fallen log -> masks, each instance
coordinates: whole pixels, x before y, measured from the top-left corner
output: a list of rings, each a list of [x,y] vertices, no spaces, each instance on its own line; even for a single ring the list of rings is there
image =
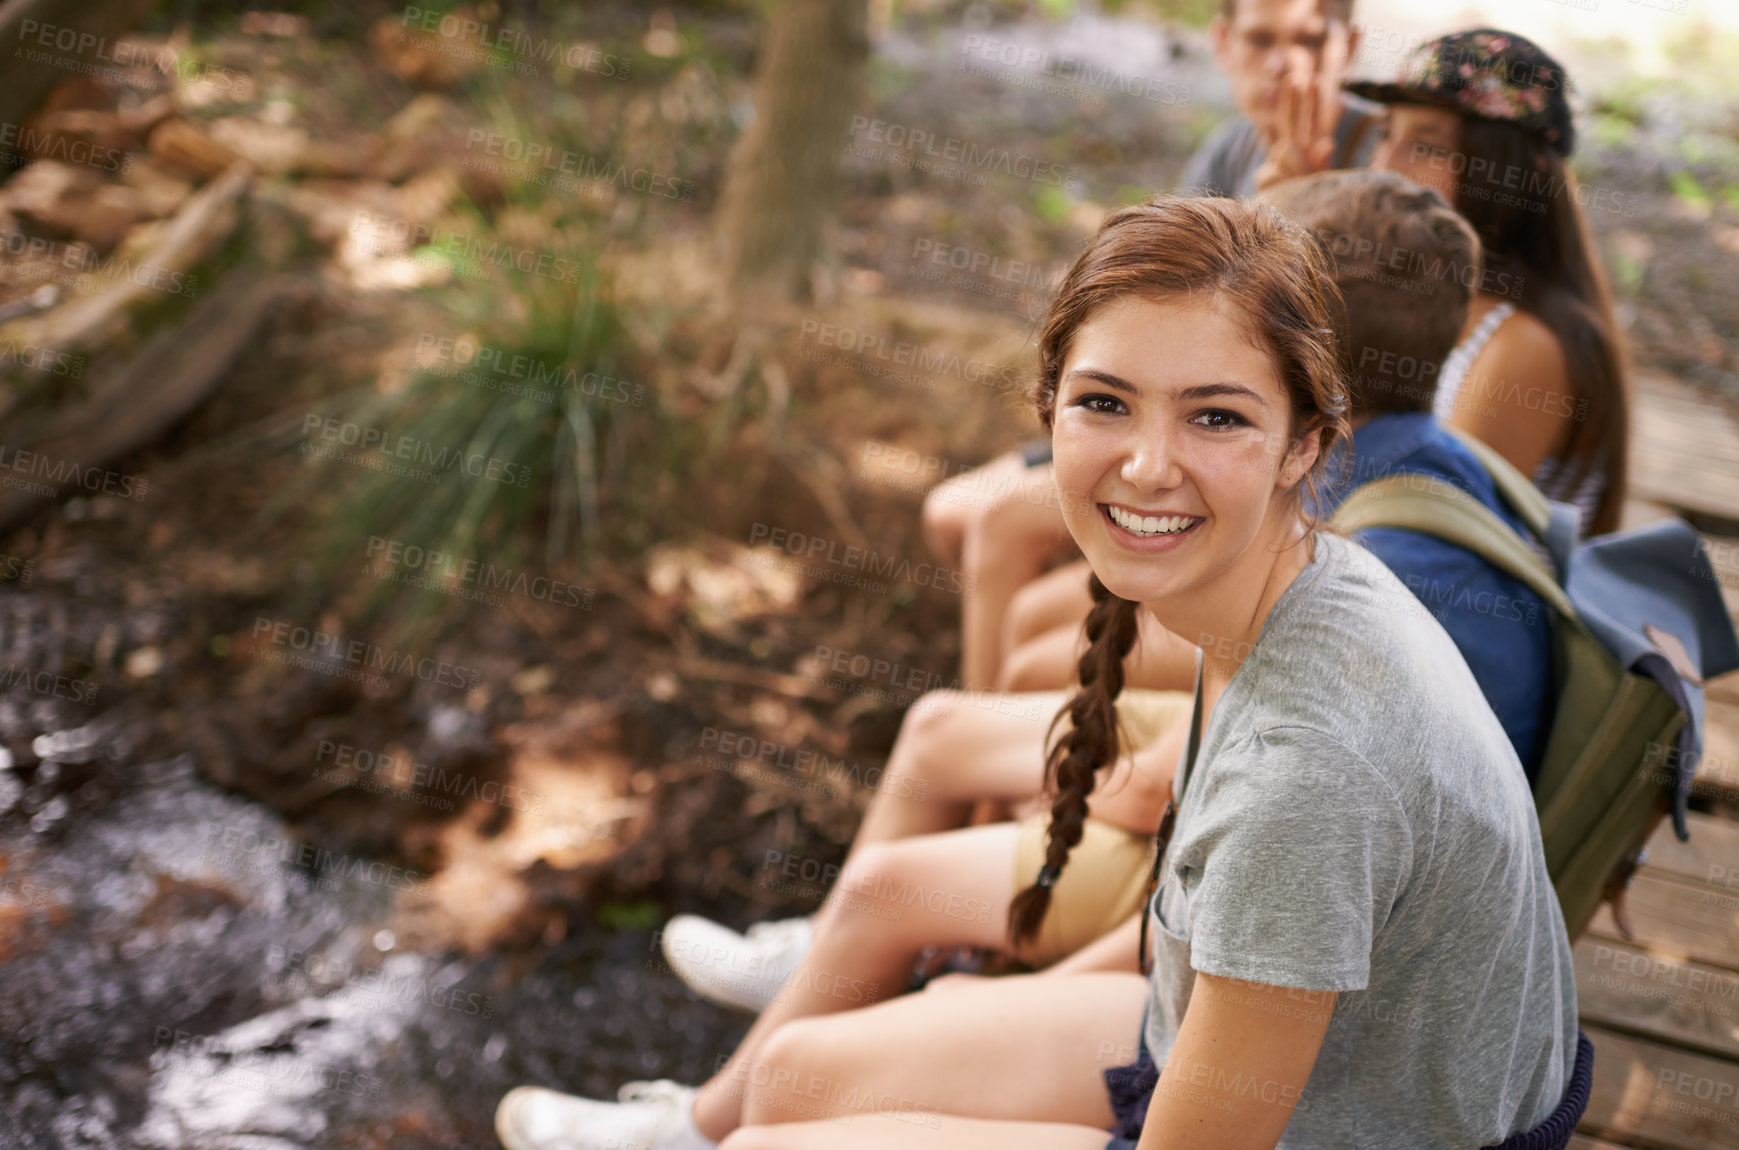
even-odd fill
[[[287,278],[262,269],[238,268],[224,279],[223,290],[210,292],[182,322],[153,336],[138,354],[93,382],[89,400],[62,414],[29,442],[0,442],[0,531],[11,529],[48,504],[68,495],[107,493],[142,500],[148,491],[137,477],[116,476],[106,471],[112,463],[155,440],[207,399],[288,285]]]
[[[239,201],[251,183],[251,169],[240,163],[189,197],[175,216],[152,227],[160,229],[155,240],[136,252],[124,246],[100,266],[109,270],[124,269],[124,274],[103,274],[102,269],[79,276],[75,290],[91,291],[89,295],[43,312],[0,323],[0,348],[48,348],[63,356],[76,356],[99,349],[122,350],[133,341],[132,311],[164,298],[164,284],[182,284],[183,294],[200,295],[197,288],[189,292],[185,276],[217,253],[233,233],[240,219]],[[26,377],[0,386],[0,422],[10,416],[26,392],[43,381]]]

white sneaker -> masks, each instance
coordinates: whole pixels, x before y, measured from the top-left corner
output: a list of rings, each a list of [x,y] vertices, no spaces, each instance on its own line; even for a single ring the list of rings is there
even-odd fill
[[[814,930],[812,917],[802,917],[753,925],[744,936],[699,916],[681,915],[672,919],[662,931],[661,944],[665,959],[679,978],[699,995],[718,1004],[757,1014],[769,1006],[811,949]]]
[[[697,1088],[684,1086],[669,1080],[626,1083],[619,1091],[619,1102],[612,1103],[581,1098],[538,1087],[515,1087],[499,1102],[495,1117],[496,1132],[505,1150],[716,1150],[716,1143],[702,1136],[693,1123],[692,1110]]]

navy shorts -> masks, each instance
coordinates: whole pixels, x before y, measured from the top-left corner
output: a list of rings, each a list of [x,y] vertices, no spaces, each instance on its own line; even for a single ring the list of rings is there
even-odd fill
[[[1159,1078],[1159,1071],[1145,1042],[1145,1013],[1136,1062],[1107,1070],[1103,1073],[1115,1120],[1107,1150],[1134,1150]]]

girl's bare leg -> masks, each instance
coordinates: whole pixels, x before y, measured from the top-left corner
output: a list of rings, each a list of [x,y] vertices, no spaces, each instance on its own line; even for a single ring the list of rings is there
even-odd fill
[[[1043,790],[1045,741],[1051,721],[1066,701],[1062,692],[1001,696],[938,690],[925,695],[908,711],[876,792],[860,826],[850,856],[871,845],[965,826],[973,804],[980,799],[1023,800]]]
[[[1002,662],[997,686],[1004,691],[1023,692],[1046,690],[1072,691],[1078,680],[1078,663],[1087,646],[1084,629],[1085,610],[1079,619],[1040,634],[1009,650]]]
[[[1058,1150],[1102,1150],[1108,1140],[1107,1131],[1069,1124],[1001,1121],[902,1112],[859,1115],[849,1120],[811,1121],[740,1128],[721,1144],[721,1150],[812,1150],[817,1147],[844,1150]]]
[[[1084,622],[1089,601],[1083,591],[1081,615],[1006,652],[998,684],[1006,691],[1029,692],[1073,688],[1080,656],[1086,649]],[[1140,619],[1138,640],[1125,662],[1125,687],[1135,688],[1188,691],[1194,688],[1195,647],[1162,627],[1145,613]]]
[[[1003,631],[1003,651],[1012,652],[1033,639],[1064,626],[1079,627],[1092,606],[1089,585],[1091,569],[1083,558],[1062,565],[1027,583],[1012,598],[1005,616]]]
[[[752,1127],[883,1111],[906,1116],[914,1133],[935,1114],[1005,1121],[1062,1123],[1098,1131],[1102,1146],[1113,1118],[1102,1072],[1134,1061],[1149,990],[1147,979],[1131,973],[1094,973],[1064,976],[1014,976],[971,983],[942,992],[911,995],[851,1013],[793,1021],[765,1040],[757,1058],[743,1063],[727,1084],[743,1095],[743,1125]]]
[[[993,688],[1002,656],[1002,626],[1009,603],[1019,589],[1042,574],[1053,557],[1073,544],[1058,504],[1053,470],[1049,465],[1027,469],[1015,491],[1000,495],[965,532],[960,568],[973,580],[972,594],[962,597],[962,682],[970,689]]]
[[[995,492],[1013,489],[1024,476],[1027,466],[1019,451],[1006,453],[979,467],[956,475],[934,486],[926,495],[921,514],[922,529],[931,552],[948,567],[961,567],[963,541],[969,528],[981,519]]]
[[[848,862],[817,918],[812,949],[778,996],[760,1016],[725,1067],[700,1090],[693,1112],[697,1126],[715,1140],[739,1125],[744,1091],[734,1088],[755,1063],[763,1042],[792,1020],[851,1010],[902,994],[916,957],[925,946],[995,946],[1004,944],[1008,908],[1014,896],[1014,861],[1019,830],[1012,824],[996,824],[860,848]]]

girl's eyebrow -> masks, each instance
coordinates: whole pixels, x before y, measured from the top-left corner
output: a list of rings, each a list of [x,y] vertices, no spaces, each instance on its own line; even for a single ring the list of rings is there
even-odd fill
[[[1138,390],[1135,385],[1114,374],[1093,368],[1077,368],[1069,373],[1069,378],[1079,377],[1094,380],[1110,388],[1130,394],[1135,394]]]
[[[1250,399],[1266,409],[1268,404],[1265,398],[1256,390],[1244,384],[1227,381],[1193,385],[1173,393],[1173,398],[1180,402],[1193,402],[1211,398],[1234,397]],[[1079,377],[1094,380],[1112,389],[1133,395],[1139,390],[1134,384],[1112,373],[1093,368],[1077,368],[1069,373],[1069,378]]]
[[[1232,382],[1217,382],[1192,386],[1175,393],[1178,401],[1197,401],[1210,398],[1227,397],[1247,398],[1255,402],[1265,409],[1269,406],[1266,399],[1256,390],[1243,384]]]

